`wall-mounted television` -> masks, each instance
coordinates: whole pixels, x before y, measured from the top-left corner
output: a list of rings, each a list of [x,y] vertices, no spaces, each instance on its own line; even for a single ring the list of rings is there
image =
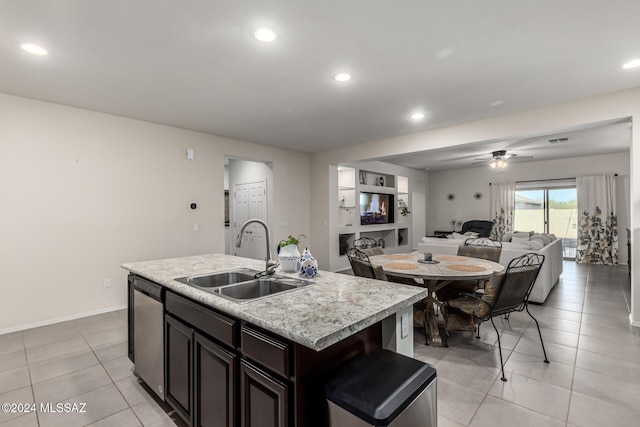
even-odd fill
[[[364,192],[360,192],[360,225],[383,224],[394,223],[394,210],[395,212],[394,198],[394,194],[388,194]]]

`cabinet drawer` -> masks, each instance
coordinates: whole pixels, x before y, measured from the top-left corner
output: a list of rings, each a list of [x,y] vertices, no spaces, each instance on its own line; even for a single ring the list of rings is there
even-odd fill
[[[237,321],[231,318],[222,315],[188,300],[173,293],[167,291],[166,302],[166,310],[182,320],[188,323],[197,329],[207,334],[225,344],[233,348],[237,348]]]
[[[278,374],[288,378],[290,373],[290,349],[289,345],[263,333],[247,325],[241,326],[241,336],[242,354]]]

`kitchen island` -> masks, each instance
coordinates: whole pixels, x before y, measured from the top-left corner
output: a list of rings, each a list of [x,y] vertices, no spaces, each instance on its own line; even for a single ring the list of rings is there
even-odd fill
[[[130,285],[135,278],[143,278],[162,286],[166,293],[164,336],[166,392],[167,400],[191,425],[200,425],[207,416],[205,411],[214,408],[228,420],[223,425],[286,425],[300,426],[327,425],[322,385],[339,366],[357,355],[374,351],[380,348],[388,348],[408,354],[413,345],[411,321],[412,304],[426,297],[427,291],[421,288],[321,271],[312,281],[316,284],[241,304],[174,280],[181,277],[245,268],[263,270],[264,262],[221,254],[198,256],[123,264],[123,268],[131,272]],[[216,377],[226,377],[217,390],[211,390],[211,379],[203,382],[197,375],[208,373]],[[224,325],[223,334],[219,336],[212,324]],[[212,365],[214,359],[218,363],[224,359],[225,370]],[[207,312],[213,316],[209,321],[198,323]],[[172,384],[185,395],[173,395]],[[135,364],[135,342],[132,346],[131,356]],[[405,331],[400,324],[400,313],[405,321]],[[180,381],[179,372],[191,378]],[[298,276],[277,271],[279,275],[293,277]],[[223,398],[219,396],[221,386],[226,392]],[[183,361],[179,366],[171,365]]]

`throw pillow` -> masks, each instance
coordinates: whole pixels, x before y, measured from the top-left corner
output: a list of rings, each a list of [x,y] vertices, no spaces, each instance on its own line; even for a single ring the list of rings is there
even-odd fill
[[[537,251],[538,250],[542,249],[544,246],[543,242],[537,239],[533,239],[528,242],[529,246],[529,249]]]
[[[452,239],[465,239],[466,236],[462,234],[455,232],[454,233],[450,233],[452,234],[450,235]]]
[[[464,233],[464,236],[476,238],[477,237],[479,237],[479,233],[470,231],[468,231]]]
[[[526,237],[528,241],[529,237],[533,236],[533,232],[529,233],[528,231],[514,231],[513,233],[513,237],[517,237],[521,238]]]
[[[528,245],[529,241],[529,237],[519,237],[514,235],[514,236],[511,241],[513,243],[523,244]]]
[[[504,242],[510,242],[512,240],[514,233],[512,232],[508,232],[504,234],[502,240]]]
[[[548,234],[534,234],[531,238],[531,240],[536,239],[540,240],[543,244],[543,245],[547,245],[548,244],[552,241]]]

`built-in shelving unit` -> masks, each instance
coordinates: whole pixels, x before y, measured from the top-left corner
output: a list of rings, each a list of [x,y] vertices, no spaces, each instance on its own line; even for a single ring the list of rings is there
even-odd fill
[[[398,231],[397,240],[397,244],[399,247],[402,246],[407,246],[409,243],[409,232],[408,228],[399,228]]]
[[[360,169],[356,166],[336,166],[337,176],[337,182],[333,181],[336,189],[333,194],[337,195],[335,213],[337,220],[332,228],[333,232],[337,232],[337,247],[333,246],[331,258],[331,270],[336,271],[349,268],[349,264],[346,254],[347,249],[353,247],[353,243],[357,238],[368,237],[384,243],[385,253],[408,252],[412,246],[411,239],[411,214],[401,215],[402,206],[410,207],[409,177],[366,169]],[[362,192],[394,195],[391,203],[393,222],[384,224],[370,224],[362,225],[360,215],[360,196]]]
[[[408,178],[403,176],[397,176],[397,193],[398,219],[398,223],[406,223],[408,219],[407,216],[410,214],[402,215],[402,211],[403,207],[408,209],[409,203]]]
[[[356,191],[356,187],[355,168],[345,167],[338,167],[338,206],[340,211],[339,220],[339,227],[352,226],[357,218]]]
[[[359,180],[359,184],[365,186],[378,187],[395,188],[395,176],[393,175],[378,172],[374,172],[360,169],[358,176]]]

